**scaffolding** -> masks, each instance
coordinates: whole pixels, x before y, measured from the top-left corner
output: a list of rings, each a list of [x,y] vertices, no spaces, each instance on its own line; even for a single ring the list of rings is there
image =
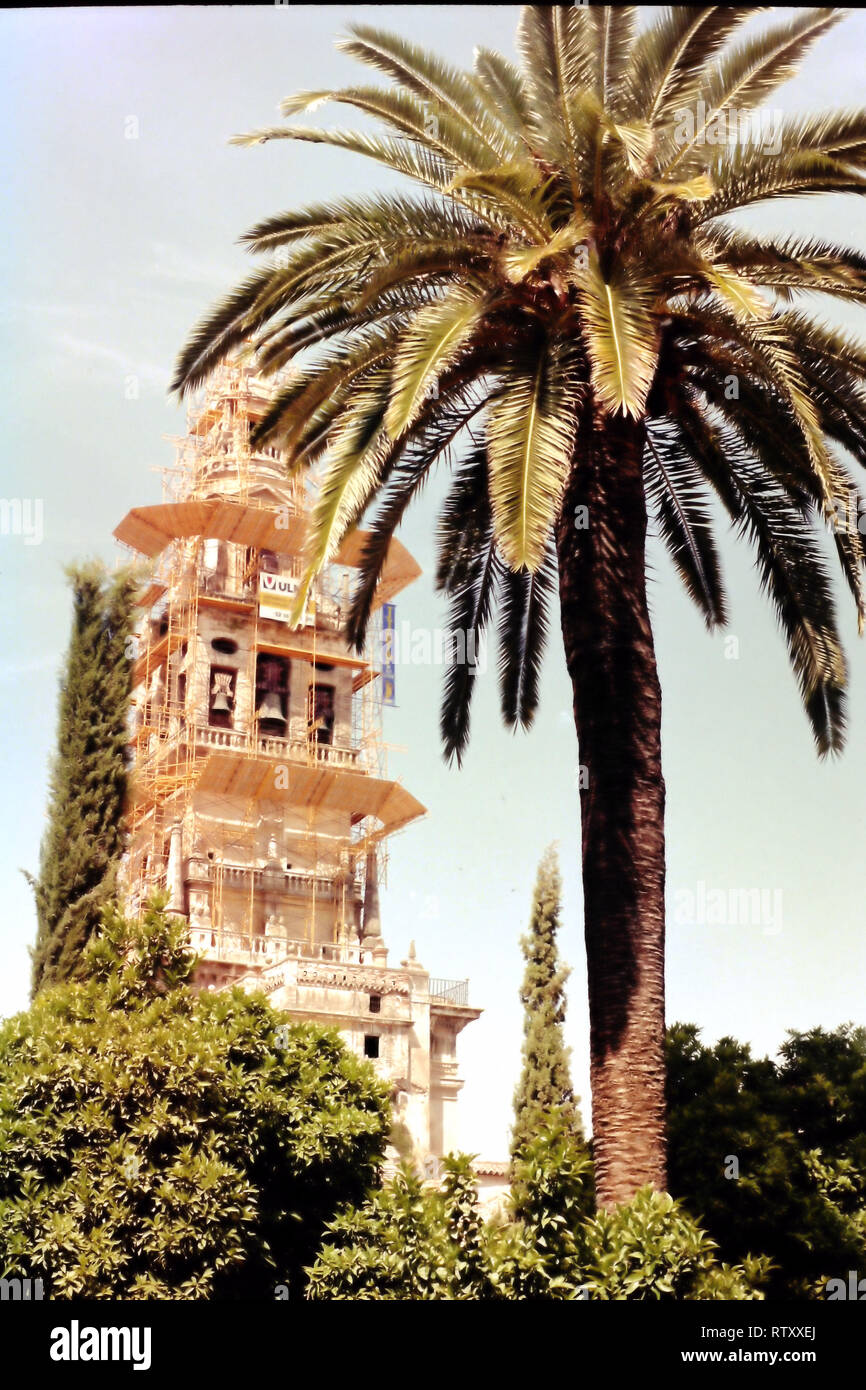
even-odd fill
[[[187,434],[175,440],[175,462],[163,471],[163,502],[131,511],[114,532],[120,543],[153,561],[152,579],[141,596],[140,648],[132,678],[135,693],[125,889],[129,907],[140,915],[154,889],[165,889],[175,910],[190,912],[190,902],[177,903],[177,845],[184,863],[185,892],[208,910],[198,924],[198,945],[209,959],[242,965],[284,951],[338,947],[358,922],[368,855],[372,851],[383,873],[385,838],[424,812],[419,802],[387,776],[378,667],[381,606],[421,572],[400,542],[392,542],[376,595],[366,652],[350,653],[341,633],[365,536],[356,530],[348,535],[333,562],[312,584],[310,604],[297,628],[260,616],[261,576],[279,556],[281,579],[300,580],[310,500],[306,484],[288,476],[277,450],[251,444],[251,431],[269,403],[270,390],[250,368],[234,362],[218,369],[189,410]],[[210,726],[209,713],[211,654],[202,637],[203,624],[219,617],[242,628],[248,645],[246,669],[233,668],[236,710],[243,674],[247,714],[227,728]],[[267,654],[307,668],[307,730],[294,729],[287,694],[284,739],[263,733],[257,705],[257,663]],[[318,673],[322,667],[344,670],[350,694],[347,742],[340,746],[319,740],[316,725]],[[304,905],[302,937],[271,929],[277,900]],[[298,849],[282,864],[265,838],[276,823]],[[324,943],[319,920],[323,913],[332,924],[332,940]],[[346,833],[323,829],[324,816],[340,819]],[[286,764],[285,786],[275,789],[274,768]],[[242,816],[229,816],[225,808],[241,804]]]

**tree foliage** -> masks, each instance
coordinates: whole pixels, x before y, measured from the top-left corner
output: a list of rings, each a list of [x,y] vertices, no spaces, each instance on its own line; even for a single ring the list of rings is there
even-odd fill
[[[566,1008],[565,985],[570,971],[560,963],[557,940],[561,910],[561,882],[556,851],[551,847],[540,862],[534,891],[529,931],[520,941],[526,965],[520,996],[524,1011],[523,1027],[522,1068],[514,1098],[515,1121],[512,1132],[511,1149],[513,1158],[552,1119],[557,1118],[579,1137],[582,1132],[579,1114],[572,1088],[569,1064],[569,1050],[564,1043],[563,1030]]]
[[[325,1243],[309,1273],[307,1297],[318,1300],[475,1300],[495,1296],[495,1284],[488,1261],[486,1235],[477,1208],[476,1182],[468,1157],[450,1156],[444,1160],[444,1175],[440,1190],[422,1181],[409,1163],[403,1163],[382,1191],[371,1194],[363,1206],[342,1212],[327,1229]]]
[[[767,1268],[758,1258],[735,1268],[718,1262],[714,1244],[671,1197],[642,1189],[632,1203],[612,1214],[586,1215],[591,1202],[591,1165],[584,1146],[565,1127],[552,1122],[527,1143],[516,1163],[515,1195],[505,1218],[483,1223],[478,1210],[476,1181],[466,1156],[451,1156],[444,1161],[445,1176],[439,1189],[423,1183],[406,1165],[361,1207],[342,1213],[329,1227],[320,1254],[310,1270],[307,1297],[319,1300],[664,1300],[760,1299]]]
[[[263,998],[237,990],[195,994],[185,982],[193,963],[184,925],[156,904],[139,928],[112,911],[86,951],[87,980],[42,988],[30,1010],[5,1022],[0,1031],[0,1266],[5,1276],[42,1277],[50,1298],[173,1299],[271,1298],[278,1283],[297,1293],[303,1265],[312,1260],[324,1226],[343,1202],[356,1201],[376,1182],[387,1136],[388,1098],[369,1065],[346,1050],[335,1031],[286,1023]]]
[[[789,1032],[776,1060],[752,1058],[750,1048],[726,1036],[713,1046],[702,1044],[696,1026],[677,1024],[667,1034],[670,1191],[706,1224],[726,1260],[742,1260],[748,1252],[769,1256],[776,1266],[770,1286],[771,1297],[822,1296],[828,1277],[846,1277],[848,1270],[866,1268],[866,1029],[846,1025],[831,1031]]]
[[[613,417],[627,416],[642,430],[646,499],[682,581],[710,628],[727,620],[711,498],[719,500],[733,527],[753,546],[762,585],[773,604],[819,750],[842,747],[846,672],[821,539],[828,526],[862,626],[866,620],[863,536],[857,525],[858,486],[847,461],[866,462],[866,358],[859,340],[827,325],[814,297],[831,306],[866,302],[866,259],[856,247],[807,235],[753,236],[731,215],[761,202],[866,191],[866,117],[859,109],[784,117],[770,141],[744,125],[843,14],[814,8],[748,33],[753,7],[668,7],[640,25],[637,6],[530,5],[522,8],[517,37],[519,63],[478,47],[472,71],[458,69],[409,40],[359,22],[337,46],[385,82],[306,91],[285,99],[285,124],[234,137],[244,146],[287,140],[336,147],[373,160],[415,187],[274,212],[243,238],[261,265],[196,326],[179,358],[173,385],[181,392],[193,391],[228,353],[248,350],[266,374],[291,366],[257,435],[285,448],[293,471],[325,463],[313,520],[307,583],[367,508],[379,502],[349,625],[360,644],[390,536],[434,469],[452,466],[453,487],[441,528],[442,588],[453,605],[451,624],[479,634],[499,610],[503,718],[526,726],[534,718],[551,580],[551,540],[575,458],[576,434],[606,431]],[[467,745],[473,680],[457,669],[447,680],[441,725],[446,752],[459,758]],[[360,131],[298,124],[299,115],[326,102],[379,122]],[[471,541],[455,544],[449,517],[467,511],[474,516]]]
[[[123,811],[126,792],[128,760],[127,718],[130,690],[130,641],[134,618],[134,597],[139,582],[130,568],[109,576],[101,565],[85,564],[69,570],[73,599],[72,631],[60,691],[56,755],[52,767],[47,825],[42,845],[38,879],[30,879],[35,891],[38,927],[32,966],[32,992],[80,973],[83,948],[99,924],[102,910],[112,896],[124,843]]]

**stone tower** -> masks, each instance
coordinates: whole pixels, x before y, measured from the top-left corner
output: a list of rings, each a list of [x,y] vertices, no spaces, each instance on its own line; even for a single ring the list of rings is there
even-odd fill
[[[163,504],[132,509],[114,532],[121,544],[153,562],[153,578],[140,600],[143,613],[133,684],[130,845],[124,869],[124,889],[129,910],[140,911],[153,889],[167,890],[170,910],[188,919],[194,948],[202,955],[195,982],[208,989],[235,983],[264,991],[294,1018],[331,1025],[389,1081],[406,1148],[422,1159],[456,1147],[457,1034],[481,1012],[468,1006],[468,982],[433,979],[410,948],[398,966],[390,963],[378,906],[385,839],[425,813],[423,807],[405,788],[385,775],[381,736],[381,681],[376,643],[382,608],[421,572],[405,547],[393,539],[375,592],[369,649],[360,655],[348,647],[343,625],[366,536],[354,530],[314,584],[299,624],[293,625],[311,494],[309,482],[289,478],[277,450],[251,444],[251,431],[269,404],[271,389],[250,368],[234,362],[216,372],[192,409]]]

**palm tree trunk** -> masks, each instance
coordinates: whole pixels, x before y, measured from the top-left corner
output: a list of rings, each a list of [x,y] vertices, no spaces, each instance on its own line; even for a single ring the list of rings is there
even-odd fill
[[[557,526],[561,620],[567,667],[572,681],[581,770],[582,859],[589,998],[593,1138],[599,1206],[610,1208],[627,1201],[644,1185],[665,1190],[664,1079],[664,785],[661,767],[661,696],[646,596],[645,549],[647,518],[642,476],[643,425],[626,418],[582,419],[576,456]]]

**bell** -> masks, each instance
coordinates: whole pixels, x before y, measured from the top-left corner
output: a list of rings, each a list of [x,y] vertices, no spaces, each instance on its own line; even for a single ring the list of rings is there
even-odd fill
[[[280,698],[277,692],[268,691],[264,696],[257,712],[260,721],[276,721],[285,723]]]
[[[231,706],[228,693],[224,690],[220,689],[215,693],[212,708],[212,713],[220,713],[231,714]]]

